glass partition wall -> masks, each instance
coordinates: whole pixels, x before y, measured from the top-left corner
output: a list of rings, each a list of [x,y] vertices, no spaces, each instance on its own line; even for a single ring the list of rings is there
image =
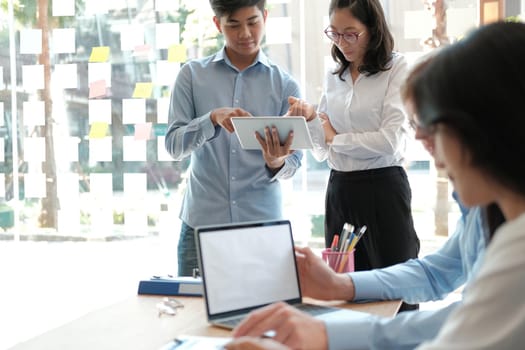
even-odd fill
[[[176,273],[176,243],[180,224],[178,214],[188,161],[174,163],[164,149],[170,91],[180,68],[187,60],[210,54],[224,45],[213,24],[209,2],[204,0],[0,0],[0,170],[0,278],[11,283],[0,291],[0,329],[13,327],[12,316],[21,312],[30,318],[12,332],[4,332],[0,346],[9,345],[107,303],[109,299],[135,293],[138,279],[150,273]],[[270,58],[292,74],[300,83],[306,98],[314,104],[319,100],[324,73],[329,61],[330,44],[322,32],[328,24],[326,0],[268,0],[269,15],[263,48]],[[382,0],[383,6],[396,39],[396,49],[413,61],[429,50],[461,39],[465,32],[480,24],[481,2],[474,0]],[[328,172],[326,164],[316,162],[306,151],[301,170],[293,179],[283,182],[286,215],[292,222],[298,244],[321,245],[323,234],[324,194]],[[409,145],[407,167],[412,188],[414,216],[419,234],[448,229],[450,188],[435,170],[429,157],[416,141]],[[483,1],[484,19],[518,16],[523,6],[523,0],[504,1]],[[44,299],[33,299],[35,291]]]
[[[0,87],[0,126],[3,138],[0,150],[0,222],[5,239],[35,239],[66,236],[80,240],[104,237],[141,236],[158,232],[163,219],[176,223],[180,195],[184,190],[184,175],[189,162],[173,162],[165,151],[163,138],[166,129],[170,90],[180,67],[186,60],[209,54],[224,44],[210,20],[212,15],[207,1],[139,0],[104,1],[92,0],[41,0],[29,2],[2,0]],[[324,71],[329,61],[329,43],[322,33],[328,22],[326,1],[284,0],[268,0],[269,15],[264,49],[272,59],[294,75],[301,84],[306,98],[315,103],[319,100]],[[382,1],[396,39],[396,48],[413,60],[426,51],[453,41],[478,24],[478,3],[473,0],[439,1],[406,0],[402,2]],[[315,162],[308,153],[302,171],[292,180],[283,184],[287,188],[288,214],[293,217],[299,211],[308,216],[300,219],[316,226],[314,217],[322,212],[322,195],[315,200],[317,204],[305,211],[299,207],[308,192],[323,194],[326,177],[326,164]],[[415,144],[409,148],[409,166],[431,169],[428,156]]]

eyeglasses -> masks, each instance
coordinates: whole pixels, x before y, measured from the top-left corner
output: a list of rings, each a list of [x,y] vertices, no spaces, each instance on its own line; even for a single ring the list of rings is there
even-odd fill
[[[417,123],[414,119],[410,119],[409,121],[409,125],[412,130],[415,131],[421,130],[421,127],[418,122]]]
[[[409,125],[412,130],[417,133],[418,132],[427,135],[433,135],[436,131],[436,125],[434,124],[425,127],[415,120],[413,119],[409,119]]]
[[[351,44],[355,44],[358,40],[361,35],[364,34],[364,31],[359,33],[355,32],[349,33],[340,33],[326,28],[324,32],[328,38],[335,43],[339,43],[341,36],[347,43]]]

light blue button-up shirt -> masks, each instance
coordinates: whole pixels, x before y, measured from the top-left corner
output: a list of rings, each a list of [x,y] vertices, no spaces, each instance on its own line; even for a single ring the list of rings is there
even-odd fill
[[[441,299],[464,284],[472,280],[480,267],[486,247],[486,240],[479,208],[468,210],[462,207],[462,217],[458,222],[455,232],[440,250],[421,259],[415,259],[383,269],[351,273],[355,286],[356,300],[371,299],[375,300],[402,299],[410,304]],[[413,349],[425,341],[435,337],[443,325],[450,312],[457,307],[460,301],[438,310],[404,312],[391,319],[386,319],[363,313],[357,313],[355,318],[326,321],[330,350],[347,349]]]
[[[266,166],[260,150],[243,150],[235,134],[231,134],[219,126],[214,126],[209,116],[213,109],[224,107],[241,108],[256,116],[280,116],[285,114],[289,107],[287,100],[289,96],[300,97],[300,88],[293,78],[273,63],[260,51],[254,63],[241,72],[231,64],[223,49],[214,55],[186,63],[179,72],[171,96],[168,128],[165,140],[166,149],[176,161],[191,157],[186,189],[179,217],[191,227],[202,225],[259,220],[282,219],[282,195],[279,180],[292,177],[301,164],[302,154],[299,150],[287,158],[282,169],[273,176]]]

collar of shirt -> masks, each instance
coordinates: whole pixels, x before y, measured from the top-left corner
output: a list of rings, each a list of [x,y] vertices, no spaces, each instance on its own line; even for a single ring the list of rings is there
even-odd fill
[[[231,62],[227,55],[226,54],[226,50],[225,52],[226,47],[223,47],[221,50],[216,53],[214,59],[213,57],[212,62],[214,62],[225,61],[227,65],[231,67],[236,70],[238,70]],[[268,67],[271,67],[271,63],[268,57],[266,56],[262,50],[259,50],[259,51],[254,61],[248,68],[255,66],[258,62]]]

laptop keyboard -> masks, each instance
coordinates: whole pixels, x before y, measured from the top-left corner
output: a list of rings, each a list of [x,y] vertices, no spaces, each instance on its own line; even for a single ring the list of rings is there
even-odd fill
[[[302,303],[294,305],[296,308],[314,317],[323,314],[331,312],[338,310],[337,308],[319,305]],[[241,316],[231,318],[226,320],[221,320],[221,325],[232,329],[236,327],[247,315],[239,315]]]
[[[298,308],[298,309],[302,311],[307,313],[312,316],[315,316],[338,310],[337,308],[311,304],[299,304],[294,306]]]
[[[241,316],[225,320],[221,320],[221,325],[222,325],[233,328],[239,324],[246,316],[244,315],[242,316]]]

